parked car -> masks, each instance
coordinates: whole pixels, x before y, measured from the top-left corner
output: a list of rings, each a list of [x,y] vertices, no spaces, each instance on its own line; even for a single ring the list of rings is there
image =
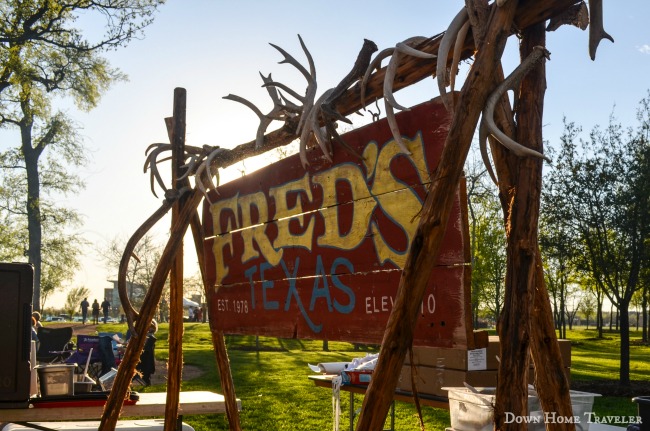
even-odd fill
[[[65,321],[65,319],[59,316],[47,316],[45,319],[46,322],[61,322]]]

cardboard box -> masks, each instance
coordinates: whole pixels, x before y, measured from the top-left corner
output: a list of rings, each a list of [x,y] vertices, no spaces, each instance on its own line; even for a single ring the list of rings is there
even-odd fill
[[[489,343],[488,347],[483,349],[468,350],[464,348],[419,347],[413,347],[413,363],[417,365],[460,370],[486,370],[490,369],[495,370],[499,367],[496,358],[499,354],[499,342],[495,343]],[[405,364],[411,364],[410,356],[406,354]]]
[[[465,382],[474,387],[496,387],[497,383],[497,370],[478,370],[470,371],[458,370],[435,367],[417,366],[415,381],[418,393],[442,396],[447,397],[447,392],[441,388],[446,387],[463,387]],[[411,381],[411,365],[403,365],[397,385],[397,389],[413,393]],[[534,371],[529,372],[529,383],[532,384],[534,379]],[[567,379],[570,375],[570,368],[564,368]]]
[[[468,350],[464,348],[420,347],[413,347],[413,363],[419,365],[460,370],[494,370],[498,369],[498,361],[497,359],[500,355],[500,345],[498,336],[490,336],[487,347],[483,349]],[[558,340],[564,367],[571,367],[571,341],[562,339]],[[405,364],[411,364],[410,356],[406,355]]]

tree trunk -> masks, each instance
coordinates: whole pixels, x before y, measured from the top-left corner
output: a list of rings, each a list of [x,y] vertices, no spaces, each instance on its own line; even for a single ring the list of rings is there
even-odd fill
[[[34,149],[32,139],[32,128],[33,124],[30,119],[26,119],[20,124],[22,152],[24,156],[27,180],[27,199],[26,208],[28,224],[28,261],[34,266],[34,287],[32,303],[34,311],[41,311],[41,294],[40,290],[42,267],[42,230],[40,204],[40,187],[39,158],[42,151],[39,149]]]
[[[548,412],[557,412],[558,417],[569,417],[573,416],[570,395],[570,387],[563,366],[561,353],[554,328],[551,319],[551,309],[547,291],[544,282],[543,267],[540,255],[538,259],[534,300],[532,314],[530,339],[531,355],[536,370],[535,375],[535,384],[543,411]],[[548,425],[548,430],[574,430],[576,425],[555,423]]]
[[[642,341],[646,343],[648,342],[648,311],[647,313],[648,305],[648,286],[644,285],[643,289],[642,302]]]
[[[136,334],[145,334],[149,326],[149,321],[153,318],[161,296],[164,284],[167,279],[176,254],[198,205],[203,201],[203,195],[200,190],[194,189],[190,194],[188,201],[181,213],[178,220],[172,227],[169,238],[157,266],[151,281],[151,285],[145,296],[138,320],[135,326],[136,336],[131,338],[121,362],[113,385],[103,411],[99,431],[109,431],[114,430],[120,414],[122,404],[130,388],[132,377],[141,352],[144,345],[145,337]]]
[[[598,295],[597,298],[597,322],[598,338],[601,339],[603,338],[604,316],[603,315],[603,300],[602,295]]]
[[[560,321],[558,325],[558,329],[560,330],[560,338],[566,338],[566,284],[560,275],[560,312],[558,315]]]
[[[621,324],[620,325],[620,340],[621,344],[620,349],[620,363],[619,384],[621,387],[628,388],[630,387],[630,344],[629,321],[629,315],[628,311],[629,307],[629,302],[622,300],[619,304]]]
[[[468,201],[467,199],[469,217],[471,221],[471,235],[470,239],[471,251],[471,262],[472,268],[476,268],[476,251],[477,223],[474,209],[471,203],[471,195],[468,195]],[[472,281],[471,290],[471,295],[472,315],[475,329],[478,327],[479,293],[479,289]]]

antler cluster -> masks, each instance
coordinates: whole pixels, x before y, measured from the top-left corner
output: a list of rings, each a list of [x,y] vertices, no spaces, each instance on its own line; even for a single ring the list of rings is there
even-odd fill
[[[361,106],[366,107],[366,89],[372,73],[380,69],[383,59],[391,58],[386,67],[383,84],[383,95],[387,121],[394,139],[403,153],[410,154],[399,131],[394,109],[409,110],[397,102],[393,94],[393,86],[401,59],[405,56],[413,56],[424,59],[437,59],[436,78],[442,102],[449,111],[454,111],[454,89],[458,65],[470,26],[467,8],[463,7],[453,20],[442,38],[436,55],[418,50],[417,46],[428,40],[424,36],[412,37],[379,52],[375,57],[371,58],[377,47],[372,41],[366,40],[352,69],[335,88],[328,89],[317,98],[317,84],[314,60],[299,34],[298,38],[307,62],[307,68],[281,47],[269,44],[284,56],[280,64],[290,64],[304,76],[307,86],[302,94],[273,79],[271,74],[260,76],[273,104],[272,110],[265,114],[250,101],[240,96],[230,94],[223,97],[249,107],[259,119],[255,142],[256,150],[265,145],[265,134],[272,121],[292,122],[290,130],[294,130],[296,118],[295,136],[299,139],[299,155],[304,168],[308,168],[307,147],[318,145],[326,160],[331,161],[333,155],[332,144],[333,140],[355,156],[361,157],[343,141],[337,132],[337,121],[351,122],[336,109],[336,101],[353,85],[358,82]],[[510,139],[497,128],[493,120],[493,110],[497,100],[509,89],[542,57],[548,57],[548,51],[540,51],[529,59],[499,86],[489,100],[484,110],[480,130],[481,152],[488,167],[488,172],[492,173],[485,143],[487,136],[491,135],[517,155],[547,158]],[[551,31],[566,23],[585,29],[591,13],[589,52],[593,60],[599,42],[604,38],[614,40],[603,29],[602,0],[589,0],[589,11],[583,1],[561,15],[552,19],[547,29]],[[196,186],[207,196],[208,192],[217,188],[212,178],[218,178],[218,158],[225,150],[215,147],[205,146],[201,148],[186,146],[186,176],[195,175]],[[154,144],[148,147],[144,170],[151,170],[151,189],[155,196],[154,183],[158,183],[163,190],[168,191],[157,169],[157,164],[170,158],[160,158],[161,154],[172,149],[169,144]],[[508,0],[496,0],[496,6],[501,8]],[[451,66],[447,68],[447,61],[453,46]],[[452,94],[446,94],[448,85]]]
[[[302,38],[298,35],[299,41],[308,62],[308,69],[282,48],[274,44],[269,44],[280,52],[285,58],[278,63],[293,65],[306,79],[308,85],[303,96],[284,84],[272,80],[271,75],[267,78],[260,74],[264,82],[263,87],[267,88],[269,94],[274,104],[272,111],[265,115],[251,102],[241,97],[231,94],[223,98],[242,103],[254,111],[260,120],[256,140],[256,147],[260,148],[264,143],[264,133],[273,120],[286,121],[299,115],[299,121],[295,132],[299,140],[299,151],[301,162],[305,169],[309,164],[306,154],[307,146],[314,140],[328,160],[332,161],[332,138],[346,149],[351,150],[340,137],[336,131],[336,120],[350,122],[334,108],[334,104],[337,98],[341,96],[349,86],[358,80],[370,59],[370,54],[378,49],[373,42],[366,40],[353,69],[341,82],[337,87],[328,90],[316,99],[317,90],[316,71],[313,59]],[[301,104],[301,106],[287,99],[280,90],[282,90]]]
[[[221,148],[206,145],[199,147],[185,145],[185,156],[183,168],[184,174],[177,179],[183,180],[192,176],[195,178],[195,184],[209,200],[208,194],[210,190],[216,191],[217,187],[211,178],[216,176],[218,184],[218,167],[215,162],[215,158],[226,151]],[[173,197],[168,195],[169,191],[174,189],[166,186],[158,170],[158,164],[171,159],[170,155],[159,160],[161,154],[168,151],[171,152],[171,144],[157,143],[149,146],[145,152],[146,156],[143,172],[150,170],[150,181],[152,194],[157,197],[155,189],[155,181],[165,193],[166,200]]]

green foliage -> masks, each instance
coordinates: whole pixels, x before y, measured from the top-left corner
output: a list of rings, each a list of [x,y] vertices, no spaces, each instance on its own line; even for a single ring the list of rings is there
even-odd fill
[[[472,298],[473,312],[476,318],[480,316],[496,321],[501,311],[504,297],[506,266],[506,239],[502,211],[497,195],[496,187],[491,183],[486,171],[479,162],[469,160],[466,169],[472,262]]]
[[[580,139],[581,128],[572,123],[566,123],[561,145],[554,162],[554,168],[547,177],[542,214],[546,214],[546,241],[542,240],[547,261],[555,263],[560,283],[566,285],[569,270],[586,272],[597,286],[620,311],[621,339],[621,360],[620,378],[623,385],[629,382],[629,364],[628,309],[634,293],[643,287],[640,279],[649,262],[646,246],[650,237],[650,92],[641,102],[638,111],[638,127],[625,129],[612,115],[606,128],[594,127],[587,140]]]
[[[226,340],[236,394],[242,403],[241,418],[242,428],[248,430],[276,429],[297,430],[329,430],[332,424],[331,391],[316,386],[306,377],[311,374],[306,364],[330,361],[344,361],[365,355],[367,351],[355,351],[353,344],[342,342],[329,342],[330,351],[322,352],[322,341],[300,340],[260,337],[257,351],[255,336],[227,336]],[[572,341],[571,382],[581,382],[598,380],[615,383],[618,377],[620,340],[617,334],[610,334],[604,339],[598,339],[596,330],[568,330],[567,335]],[[183,347],[185,364],[197,366],[205,373],[198,378],[183,382],[182,390],[208,390],[222,393],[208,324],[186,323],[184,327]],[[631,352],[632,380],[650,381],[650,347],[639,342],[640,332],[632,332],[633,343]],[[637,406],[627,397],[604,396],[595,398],[594,413],[600,417],[607,415],[625,416],[636,415]],[[229,430],[225,415],[187,416],[183,419],[198,431]],[[396,430],[419,430],[416,411],[412,404],[396,402]],[[443,430],[450,425],[449,411],[423,407],[426,430]],[[168,324],[161,324],[157,334],[156,353],[157,359],[166,359],[168,355]],[[347,429],[349,398],[348,393],[341,393],[342,429]],[[103,325],[102,330],[125,332],[125,325]],[[166,391],[164,384],[137,390],[156,392]],[[355,395],[355,408],[361,407],[362,395]],[[377,349],[367,349],[374,353]]]
[[[74,316],[78,312],[80,308],[80,304],[84,298],[90,297],[90,290],[85,287],[77,287],[69,290],[65,302],[64,309],[65,313],[70,316]]]
[[[506,243],[505,230],[503,226],[501,208],[496,196],[492,195],[480,201],[480,212],[476,218],[476,239],[475,253],[473,259],[473,277],[472,282],[478,286],[479,296],[481,307],[485,310],[489,310],[494,320],[498,319],[503,305],[505,285],[506,265]]]
[[[54,216],[57,225],[73,225],[78,217],[73,211],[57,208],[52,204],[58,196],[78,191],[83,184],[73,170],[86,163],[85,151],[76,124],[63,113],[52,108],[55,98],[71,98],[81,110],[90,110],[97,105],[101,96],[112,83],[126,78],[119,70],[111,68],[101,53],[127,44],[132,38],[141,36],[144,28],[152,22],[153,13],[164,0],[101,0],[97,1],[57,0],[9,0],[0,4],[0,128],[11,129],[17,132],[17,145],[1,154],[3,197],[7,203],[0,208],[0,217],[24,217],[28,235],[23,248],[35,271],[34,301],[36,309],[40,309],[42,287],[47,297],[48,282],[54,286],[67,276],[64,270],[53,271],[42,258],[43,230],[49,231],[45,220]],[[104,20],[104,33],[96,40],[88,40],[76,24],[80,18]],[[64,237],[57,237],[72,250],[75,244]],[[69,264],[78,251],[73,250],[66,254]]]

